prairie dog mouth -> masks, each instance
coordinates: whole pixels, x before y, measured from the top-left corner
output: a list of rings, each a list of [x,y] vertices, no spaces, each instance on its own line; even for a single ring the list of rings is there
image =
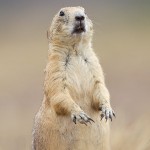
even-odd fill
[[[85,32],[85,27],[84,23],[82,23],[75,25],[75,26],[73,30],[73,34],[74,33],[81,34],[79,33]]]

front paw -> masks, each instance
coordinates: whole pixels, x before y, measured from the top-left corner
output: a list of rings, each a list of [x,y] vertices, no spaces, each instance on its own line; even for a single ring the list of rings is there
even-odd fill
[[[81,123],[82,124],[88,125],[86,124],[88,123],[94,122],[94,120],[90,118],[87,114],[82,111],[78,111],[80,112],[73,112],[71,115],[72,121],[76,124],[77,121]]]
[[[101,104],[99,108],[99,109],[101,112],[101,121],[105,116],[106,122],[109,118],[112,122],[112,118],[113,116],[116,117],[115,113],[110,106],[109,106],[102,104]]]

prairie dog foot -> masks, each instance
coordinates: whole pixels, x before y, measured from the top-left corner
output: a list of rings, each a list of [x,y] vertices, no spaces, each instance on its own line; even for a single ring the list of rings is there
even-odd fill
[[[111,106],[107,105],[109,106],[102,104],[101,104],[99,108],[99,109],[101,112],[101,121],[105,116],[106,122],[109,118],[112,122],[112,118],[113,116],[116,117],[115,113],[112,109]]]
[[[80,112],[74,112],[71,114],[71,118],[74,123],[76,124],[77,121],[82,124],[88,125],[86,124],[88,123],[92,124],[90,123],[95,121],[92,119],[86,114],[82,111],[78,111]]]

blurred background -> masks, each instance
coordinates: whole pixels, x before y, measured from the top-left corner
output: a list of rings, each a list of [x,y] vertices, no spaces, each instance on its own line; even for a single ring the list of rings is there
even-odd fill
[[[111,95],[111,104],[115,111],[116,111],[117,117],[111,124],[111,138],[112,150],[150,150],[150,78],[150,0],[144,0],[89,0],[42,0],[1,0],[0,3],[0,150],[31,150],[31,134],[34,117],[40,106],[43,96],[43,87],[44,75],[43,71],[47,62],[48,40],[47,42],[46,32],[51,23],[52,18],[60,8],[68,6],[81,6],[85,7],[87,13],[93,22],[95,31],[93,43],[95,51],[99,57],[105,73],[106,79],[106,83]]]

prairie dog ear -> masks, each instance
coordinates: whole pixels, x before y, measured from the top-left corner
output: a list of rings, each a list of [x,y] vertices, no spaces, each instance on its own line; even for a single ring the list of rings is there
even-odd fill
[[[80,6],[76,6],[79,8],[84,11],[86,10],[82,7]]]

